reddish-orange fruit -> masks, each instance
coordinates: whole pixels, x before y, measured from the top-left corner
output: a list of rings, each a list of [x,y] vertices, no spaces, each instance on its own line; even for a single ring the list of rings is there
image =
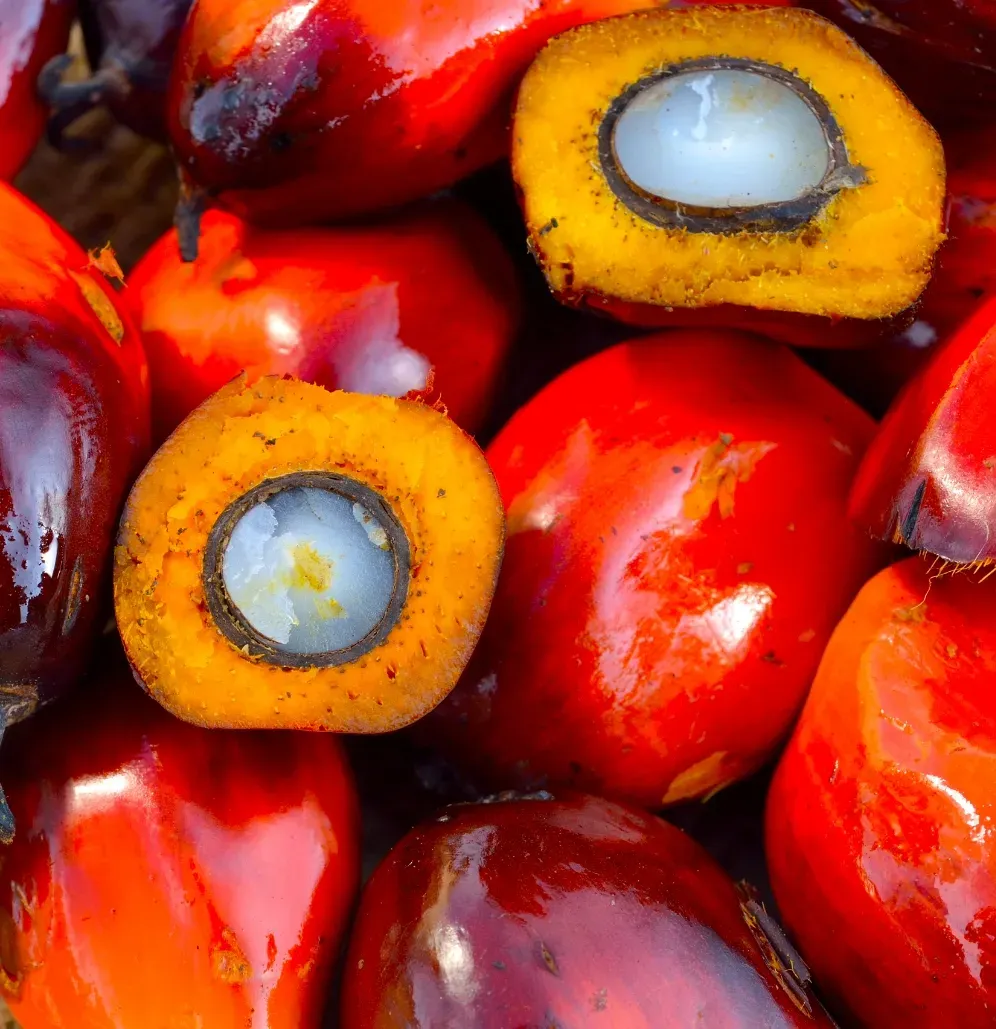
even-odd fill
[[[811,992],[808,972],[775,923],[745,886],[737,887],[694,840],[655,817],[599,798],[542,794],[450,808],[406,836],[377,869],[366,888],[348,952],[343,990],[342,1029],[379,1029],[390,1027],[505,1029],[529,1026],[567,1026],[578,1029],[686,1029],[698,1023],[711,1029],[830,1029],[834,1024]]]
[[[933,577],[923,559],[911,558],[881,572],[861,591],[831,639],[795,733],[776,772],[767,808],[767,852],[773,888],[785,922],[819,981],[860,1025],[882,1029],[990,1029],[996,1004],[996,846],[996,596],[990,583],[980,584],[963,575]]]
[[[162,440],[197,405],[244,370],[251,381],[266,374],[288,374],[333,389],[400,396],[424,390],[445,404],[452,418],[469,432],[481,427],[518,322],[520,295],[513,265],[489,226],[465,204],[443,199],[389,221],[367,226],[277,231],[258,230],[227,213],[211,212],[204,219],[199,258],[193,263],[182,262],[175,230],[162,238],[136,266],[124,295],[143,334],[151,368],[155,433]]]
[[[1,903],[0,988],[23,1029],[209,1026],[213,1029],[319,1029],[334,961],[359,879],[359,817],[349,770],[337,740],[328,735],[204,732],[173,719],[133,687],[118,653],[103,655],[107,671],[65,705],[46,713],[14,737],[4,763],[11,804],[22,829],[5,855]]]
[[[648,807],[707,795],[756,769],[770,756],[793,722],[832,627],[878,560],[878,549],[844,518],[846,492],[860,455],[875,429],[872,420],[787,350],[740,333],[703,331],[665,334],[614,348],[570,369],[515,415],[487,452],[507,508],[508,538],[498,591],[482,638],[459,686],[419,728],[464,766],[500,788],[564,784],[634,800]]]
[[[45,62],[66,49],[71,25],[75,14],[75,3],[70,0],[0,0],[0,137],[3,143],[0,153],[0,180],[13,178],[33,149],[45,128],[46,110],[36,93],[36,80]]]
[[[184,28],[172,81],[169,110],[170,130],[183,175],[197,187],[184,211],[195,212],[205,193],[253,220],[265,219],[283,226],[363,213],[428,195],[506,154],[511,97],[518,79],[538,49],[553,35],[579,23],[645,7],[656,0],[447,0],[435,4],[387,3],[382,0],[318,0],[308,3],[272,0],[196,0]],[[191,257],[196,251],[195,226],[185,217],[184,251]]]
[[[853,517],[881,538],[891,540],[959,564],[990,563],[996,556],[996,543],[992,530],[996,522],[996,419],[991,401],[996,379],[996,298],[994,294],[973,313],[897,398],[863,460],[848,504]]]

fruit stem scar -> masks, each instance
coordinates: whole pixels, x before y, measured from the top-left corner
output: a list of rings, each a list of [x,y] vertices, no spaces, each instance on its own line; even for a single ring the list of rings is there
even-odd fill
[[[603,174],[616,197],[638,216],[658,226],[699,232],[731,234],[746,230],[788,233],[799,230],[820,213],[840,191],[862,185],[868,180],[864,168],[851,164],[842,132],[826,100],[798,75],[776,65],[741,58],[709,57],[676,63],[635,82],[611,103],[599,127],[598,156]],[[734,127],[739,113],[752,113],[762,86],[768,90],[760,99],[777,105],[786,121],[757,117],[744,120],[747,147]],[[715,154],[736,152],[738,141],[742,159],[728,161],[729,183],[716,180],[728,162],[715,160]],[[675,142],[684,124],[691,147],[682,154]],[[776,149],[795,146],[791,160],[773,160]],[[751,164],[750,189],[741,184],[744,160]],[[709,140],[714,123],[721,123],[723,140]],[[691,111],[689,96],[700,106]],[[690,126],[690,113],[698,120]],[[758,163],[757,154],[769,160]]]

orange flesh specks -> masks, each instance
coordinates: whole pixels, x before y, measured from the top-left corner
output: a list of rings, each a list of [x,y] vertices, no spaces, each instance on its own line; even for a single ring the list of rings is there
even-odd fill
[[[159,702],[179,718],[209,727],[303,728],[358,732],[386,732],[410,723],[435,706],[453,687],[476,642],[490,606],[503,544],[505,518],[492,472],[477,445],[444,415],[421,403],[329,391],[294,380],[267,376],[248,388],[241,379],[218,392],[195,411],[156,454],[132,491],[122,520],[115,562],[115,604],[118,626],[136,676]],[[340,474],[374,490],[387,504],[408,538],[411,559],[406,601],[396,622],[381,643],[351,662],[325,667],[285,667],[250,656],[220,631],[209,611],[202,574],[209,534],[223,511],[259,483],[297,472]],[[301,546],[292,572],[316,590],[332,571]]]
[[[882,70],[840,30],[811,12],[791,9],[700,8],[693,10],[654,10],[593,23],[559,35],[540,53],[522,83],[515,118],[512,168],[522,194],[531,247],[555,292],[568,303],[614,301],[689,309],[728,304],[794,313],[868,319],[891,317],[914,303],[928,281],[935,252],[943,239],[944,158],[939,138]],[[762,62],[792,72],[824,100],[840,130],[850,165],[864,170],[865,182],[840,189],[810,221],[792,231],[745,229],[728,233],[655,225],[630,209],[611,189],[599,157],[599,129],[612,103],[633,84],[670,66],[717,56]]]

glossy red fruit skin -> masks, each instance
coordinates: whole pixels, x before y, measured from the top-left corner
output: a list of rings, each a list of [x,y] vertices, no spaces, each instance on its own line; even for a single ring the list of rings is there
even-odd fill
[[[928,365],[901,392],[864,457],[854,483],[849,502],[850,516],[881,539],[890,539],[961,565],[996,559],[996,541],[991,538],[996,519],[996,427],[991,399],[996,380],[996,293],[984,301],[936,353]]]
[[[34,148],[44,129],[46,111],[35,91],[35,83],[42,66],[52,57],[65,51],[76,7],[74,0],[0,0],[0,98],[0,138],[3,142],[0,152],[0,179],[8,180],[16,174]]]
[[[755,333],[782,344],[803,348],[825,348],[846,351],[873,346],[906,329],[914,321],[915,313],[912,308],[886,319],[843,318],[767,310],[730,304],[721,304],[696,308],[670,308],[647,303],[631,302],[593,294],[564,299],[569,305],[609,316],[633,327],[666,329],[736,330]]]
[[[520,799],[450,808],[403,839],[379,867],[366,887],[348,952],[342,1004],[342,1029],[448,1029],[455,1026],[494,1029],[522,1026],[604,1027],[610,1029],[683,1029],[706,1017],[710,1029],[752,1029],[834,1025],[810,994],[795,987],[807,1014],[791,1000],[788,972],[772,973],[746,920],[737,887],[693,839],[653,816],[599,798],[569,795],[562,799]]]
[[[839,23],[881,65],[931,121],[940,126],[996,123],[996,10],[990,0],[810,0],[805,0],[804,5]]]
[[[305,4],[281,0],[195,0],[183,33],[170,90],[168,115],[171,139],[184,175],[241,215],[282,225],[336,219],[384,208],[425,196],[506,155],[511,99],[517,81],[537,51],[552,36],[582,22],[642,8],[649,0],[442,0],[435,4],[387,3],[382,0],[322,0]]]
[[[117,306],[116,295],[100,274],[89,268],[87,255],[55,224],[11,188],[0,184],[0,483],[0,707],[12,722],[60,693],[80,676],[103,609],[103,589],[117,518],[127,490],[147,451],[149,427],[148,375],[138,333]]]
[[[964,575],[930,579],[929,563],[912,557],[880,573],[863,588],[831,640],[795,733],[776,772],[767,806],[767,853],[772,882],[782,916],[822,986],[856,1016],[858,1024],[883,1029],[986,1029],[992,1025],[996,993],[996,850],[992,828],[996,812],[996,593]]]
[[[322,733],[203,731],[172,718],[136,688],[117,653],[99,679],[13,734],[4,762],[8,795],[21,829],[5,853],[0,908],[4,994],[23,1029],[106,1029],[159,1025],[203,1025],[218,1029],[317,1029],[339,943],[358,883],[359,851],[358,811],[349,769],[336,737]]]
[[[470,432],[478,428],[485,417],[519,320],[521,301],[515,267],[488,225],[468,205],[444,198],[388,221],[361,226],[279,231],[257,229],[224,212],[208,212],[203,221],[199,258],[190,264],[181,260],[175,229],[160,239],[130,275],[125,297],[143,336],[151,367],[155,435],[163,439],[197,405],[245,369],[251,378],[269,374],[290,374],[332,389],[399,394],[424,388],[431,367],[431,395],[442,399],[455,421]]]
[[[814,365],[875,416],[881,418],[904,384],[924,366],[936,350],[967,317],[986,293],[996,293],[996,128],[949,134],[944,141],[948,166],[947,241],[940,251],[934,275],[926,288],[912,324],[882,340],[878,345],[860,350],[838,349],[814,356]]]
[[[488,623],[469,666],[454,692],[417,727],[420,734],[497,789],[572,786],[652,807],[708,794],[760,767],[789,730],[831,630],[850,599],[881,559],[878,549],[843,518],[846,492],[857,461],[875,428],[872,420],[787,350],[743,334],[716,331],[661,334],[610,349],[563,374],[515,415],[487,451],[506,505],[508,529],[503,567]]]

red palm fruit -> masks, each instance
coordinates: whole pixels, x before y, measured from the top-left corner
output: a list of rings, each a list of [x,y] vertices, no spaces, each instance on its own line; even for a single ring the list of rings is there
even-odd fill
[[[487,451],[506,506],[509,533],[498,588],[482,638],[457,689],[418,728],[466,768],[499,788],[570,785],[655,807],[708,794],[760,767],[790,729],[833,625],[880,558],[879,550],[844,518],[846,494],[857,462],[875,427],[870,418],[784,348],[736,332],[703,331],[663,334],[609,350],[566,372],[517,413]]]
[[[767,809],[767,854],[773,888],[783,918],[821,984],[860,1025],[883,1029],[989,1029],[996,1004],[996,855],[993,830],[996,807],[996,593],[963,575],[935,577],[921,559],[911,558],[881,572],[865,586],[833,634],[797,728],[775,774]]]
[[[697,843],[675,828],[642,812],[594,797],[541,795],[452,808],[408,834],[381,864],[366,887],[346,960],[341,1029],[393,1027],[503,1029],[513,1026],[569,1026],[573,1029],[685,1029],[698,1023],[714,1029],[826,1029],[834,1024],[809,989],[809,974],[787,940],[747,887],[738,888]]]

